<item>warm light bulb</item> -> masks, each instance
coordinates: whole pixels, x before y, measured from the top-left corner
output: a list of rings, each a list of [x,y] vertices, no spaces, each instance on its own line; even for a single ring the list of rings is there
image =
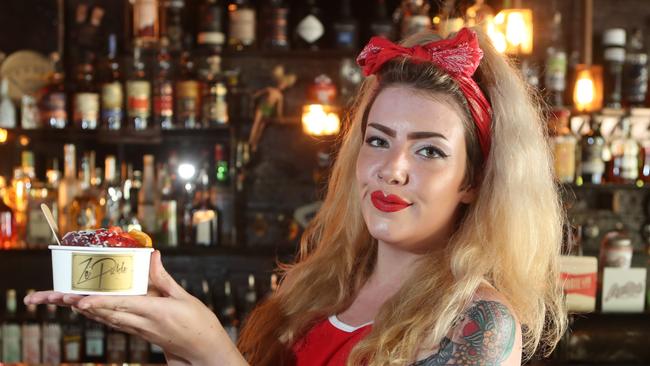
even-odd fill
[[[576,103],[582,106],[590,104],[594,99],[595,92],[594,91],[594,84],[592,78],[584,78],[576,81]],[[583,109],[582,107],[578,109]]]
[[[8,131],[6,129],[2,128],[0,128],[0,143],[5,143],[7,141],[8,135]]]
[[[317,136],[332,135],[338,133],[340,130],[340,120],[337,114],[331,111],[332,107],[318,104],[312,104],[304,107],[303,110],[302,123],[304,132],[310,135]]]
[[[506,41],[515,46],[519,46],[525,41],[526,27],[524,19],[521,13],[515,13],[517,12],[508,14],[506,30]]]

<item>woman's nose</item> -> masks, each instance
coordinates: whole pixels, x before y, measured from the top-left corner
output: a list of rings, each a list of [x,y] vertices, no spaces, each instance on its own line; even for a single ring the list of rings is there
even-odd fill
[[[407,183],[409,178],[408,169],[408,163],[406,157],[406,153],[401,152],[397,152],[391,155],[380,168],[377,173],[378,180],[379,179],[387,184],[394,185],[403,185]]]

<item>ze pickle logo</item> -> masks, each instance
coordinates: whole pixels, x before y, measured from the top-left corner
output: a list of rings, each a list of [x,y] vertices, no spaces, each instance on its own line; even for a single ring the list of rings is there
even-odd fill
[[[72,290],[79,290],[102,291],[119,291],[131,289],[133,284],[133,255],[93,255],[72,253]]]

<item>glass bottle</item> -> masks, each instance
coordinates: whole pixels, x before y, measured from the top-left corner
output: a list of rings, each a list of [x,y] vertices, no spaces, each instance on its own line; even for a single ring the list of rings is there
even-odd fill
[[[544,82],[548,98],[549,104],[554,107],[564,107],[563,97],[565,92],[566,86],[567,58],[562,31],[562,16],[560,12],[556,12],[553,17],[551,37],[551,43],[546,50],[546,69]]]
[[[64,76],[62,64],[59,53],[55,52],[49,55],[54,70],[48,77],[47,85],[40,91],[39,110],[39,114],[43,126],[58,129],[64,129],[67,125],[68,119],[66,101],[66,97],[64,85]]]
[[[22,362],[29,364],[37,364],[41,363],[41,339],[42,341],[41,326],[38,318],[37,309],[37,305],[33,304],[26,305],[24,320],[23,318],[21,333],[22,333]],[[32,289],[27,291],[28,296],[36,291]]]
[[[600,131],[600,123],[594,115],[590,119],[590,129],[588,133],[581,137],[580,144],[581,159],[580,164],[580,179],[582,183],[599,184],[603,183],[603,176],[605,172],[605,163],[603,159],[603,150],[605,143]]]
[[[170,51],[175,52],[180,51],[184,45],[182,44],[184,35],[183,24],[183,12],[185,8],[185,0],[167,0],[164,4],[163,15],[165,19],[161,19],[161,38],[168,38],[169,46]]]
[[[611,108],[621,108],[622,94],[622,78],[623,66],[625,59],[625,50],[626,34],[624,29],[620,28],[613,28],[605,31],[603,36],[604,56],[604,102],[606,107]]]
[[[154,157],[153,155],[144,155],[143,160],[143,172],[142,187],[139,191],[138,202],[138,218],[144,232],[157,233],[156,222],[157,219],[156,214],[157,191],[155,186]]]
[[[625,59],[623,74],[623,95],[626,106],[639,107],[644,105],[647,93],[648,83],[648,55],[645,49],[642,30],[637,28],[633,31],[629,41]]]
[[[159,126],[163,129],[173,129],[173,84],[171,78],[171,56],[168,51],[168,47],[169,41],[163,37],[160,41],[159,51],[157,57],[155,77],[153,83],[154,88],[153,95],[153,113],[155,126]]]
[[[216,54],[221,53],[225,40],[225,36],[223,30],[222,14],[223,8],[219,0],[204,0],[201,6],[201,10],[199,20],[199,29],[197,37],[197,46],[207,54]]]
[[[83,327],[79,315],[69,308],[64,308],[65,315],[62,327],[63,334],[62,338],[63,342],[62,353],[62,362],[71,362],[78,363],[82,361],[83,349],[82,336],[83,338]]]
[[[16,109],[12,101],[9,96],[8,91],[8,80],[5,78],[0,78],[0,128],[16,128],[17,119],[16,114]]]
[[[95,172],[95,156],[94,152],[89,152],[84,154],[81,163],[81,172],[82,178],[80,184],[81,191],[73,200],[71,208],[71,214],[76,225],[74,230],[89,230],[99,228],[103,215],[103,208],[100,203],[99,198],[99,192],[93,184]]]
[[[191,57],[189,51],[184,51],[181,57],[181,73],[176,85],[176,107],[178,125],[183,128],[191,129],[200,127],[199,123],[200,99],[200,85],[197,79],[194,62]]]
[[[8,206],[5,200],[7,197],[6,183],[4,178],[0,176],[0,249],[7,249],[14,248],[17,244],[17,231],[15,214],[12,208]]]
[[[178,218],[177,214],[178,206],[171,177],[166,166],[163,166],[159,171],[159,175],[158,179],[160,186],[161,197],[157,215],[158,219],[157,224],[159,234],[157,240],[160,246],[165,247],[178,247]]]
[[[375,10],[374,16],[370,24],[370,36],[381,36],[391,40],[395,40],[395,26],[392,20],[389,16],[386,6],[386,0],[376,0]]]
[[[59,225],[58,224],[59,233],[63,234],[75,229],[76,225],[76,221],[73,220],[72,211],[72,203],[74,199],[79,192],[80,188],[76,173],[76,151],[75,146],[71,144],[64,145],[64,176],[59,185],[58,193]]]
[[[325,31],[321,10],[317,5],[316,0],[307,0],[304,8],[298,15],[293,37],[293,45],[298,49],[302,49],[317,50],[322,47]]]
[[[84,362],[103,362],[106,360],[105,347],[106,330],[104,325],[95,321],[86,318],[84,329],[84,356],[83,358]]]
[[[77,67],[77,71],[75,83],[75,91],[73,101],[73,120],[76,127],[83,129],[97,129],[99,118],[99,94],[95,84],[95,72],[93,64],[94,60],[94,55],[88,52],[81,63]]]
[[[127,351],[128,338],[126,333],[121,332],[113,328],[109,327],[107,336],[106,341],[106,363],[116,363],[121,364],[126,362],[128,354]]]
[[[122,171],[123,171],[122,176],[124,180],[122,183],[122,200],[120,206],[121,216],[120,214],[119,225],[123,230],[127,232],[133,229],[141,230],[141,226],[137,218],[137,206],[138,190],[134,172],[131,164],[124,164]]]
[[[105,159],[105,177],[101,191],[100,203],[104,206],[103,220],[101,226],[105,228],[119,225],[120,211],[120,205],[122,197],[122,190],[118,181],[116,171],[116,161],[115,156],[109,155]]]
[[[283,0],[268,0],[263,11],[263,15],[264,23],[262,39],[263,48],[271,50],[285,50],[289,48],[289,38],[288,33],[289,15],[290,9],[287,3]]]
[[[239,321],[236,306],[235,298],[233,294],[230,281],[226,280],[224,283],[224,291],[219,312],[218,317],[222,325],[233,342],[237,342],[239,331]]]
[[[351,5],[351,0],[341,0],[340,5],[340,14],[332,25],[334,37],[334,46],[339,49],[344,49],[355,50],[358,46],[358,39],[359,25],[357,20],[352,16]]]
[[[1,354],[3,363],[14,363],[21,362],[21,327],[18,322],[17,317],[17,310],[16,289],[8,289],[6,292],[6,303],[5,312],[2,324],[2,350]]]
[[[43,339],[42,344],[43,357],[41,361],[45,364],[50,364],[55,365],[61,363],[61,358],[62,352],[61,348],[62,336],[62,329],[57,316],[57,306],[53,304],[48,304],[45,319],[42,326]]]
[[[159,36],[159,17],[158,0],[128,0],[131,2],[133,9],[133,18],[132,22],[133,26],[133,37],[136,42],[140,42],[142,46],[148,48],[156,44]]]
[[[220,127],[228,124],[229,120],[227,98],[227,89],[225,80],[221,72],[221,57],[218,55],[211,55],[207,60],[209,68],[202,84],[202,96],[201,100],[202,106],[202,124],[204,128],[215,127]]]
[[[230,48],[239,51],[253,47],[256,40],[256,12],[254,7],[249,0],[232,0],[228,6],[229,21],[228,44]]]
[[[23,94],[21,98],[21,113],[20,111],[21,119],[21,127],[26,130],[32,130],[41,128],[41,120],[38,114],[38,110],[37,103],[35,96],[28,94]]]
[[[577,139],[572,133],[569,127],[569,120],[570,112],[566,109],[558,109],[553,111],[552,121],[555,125],[552,132],[552,147],[554,159],[555,174],[559,182],[564,183],[573,183],[575,179],[576,165],[576,157]]]
[[[130,76],[126,83],[128,118],[129,127],[137,131],[146,130],[149,125],[149,121],[151,114],[151,107],[150,103],[151,97],[151,84],[147,77],[145,66],[142,56],[142,44],[136,40],[133,51],[133,61]]]
[[[608,173],[611,181],[617,183],[626,183],[628,184],[635,183],[638,177],[639,167],[638,163],[639,151],[639,145],[636,140],[631,137],[631,121],[629,116],[624,116],[621,120],[619,126],[620,126],[621,134],[612,140],[610,144],[610,150],[612,155],[611,162],[611,168]]]
[[[103,127],[109,130],[118,130],[122,128],[124,118],[123,105],[124,94],[122,82],[122,74],[120,64],[117,58],[117,38],[115,34],[110,34],[108,40],[108,54],[104,72],[101,93],[101,104],[102,110],[101,115]]]
[[[47,185],[39,182],[33,183],[30,192],[30,196],[27,215],[27,221],[26,242],[28,248],[44,248],[53,243],[53,236],[41,208],[41,204],[46,204],[51,210],[55,220],[58,218],[56,196],[53,186],[54,182],[49,181]],[[52,179],[56,178],[54,175],[47,178]]]
[[[193,239],[195,245],[204,246],[218,246],[220,243],[220,218],[216,207],[211,203],[210,196],[210,191],[208,171],[207,167],[203,167],[198,178],[200,186],[200,191],[197,191],[197,202],[191,210]]]

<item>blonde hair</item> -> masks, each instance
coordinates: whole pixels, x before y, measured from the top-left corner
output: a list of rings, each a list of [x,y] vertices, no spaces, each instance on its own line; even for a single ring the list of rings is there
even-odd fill
[[[283,365],[292,363],[291,346],[315,324],[348,308],[373,269],[377,251],[376,242],[370,235],[361,214],[355,175],[356,161],[363,139],[364,126],[368,111],[379,91],[391,85],[402,85],[433,95],[448,96],[459,105],[465,115],[468,162],[466,183],[479,189],[476,201],[465,208],[457,229],[443,252],[432,253],[422,260],[405,286],[383,304],[375,319],[371,332],[352,349],[347,365],[407,365],[413,361],[419,348],[436,346],[448,333],[453,323],[466,308],[482,281],[486,280],[506,298],[522,325],[524,358],[530,358],[538,349],[547,354],[552,351],[566,328],[566,318],[558,272],[563,214],[553,177],[551,159],[539,104],[518,73],[496,51],[483,34],[477,31],[484,57],[474,77],[492,105],[492,148],[484,162],[466,103],[455,82],[430,63],[418,64],[399,58],[384,66],[377,77],[371,76],[364,81],[353,107],[322,206],[303,236],[298,260],[294,264],[281,266],[288,276],[275,295],[258,307],[248,319],[239,342],[240,349],[252,365]],[[401,42],[407,47],[440,39],[432,32],[422,32]]]

